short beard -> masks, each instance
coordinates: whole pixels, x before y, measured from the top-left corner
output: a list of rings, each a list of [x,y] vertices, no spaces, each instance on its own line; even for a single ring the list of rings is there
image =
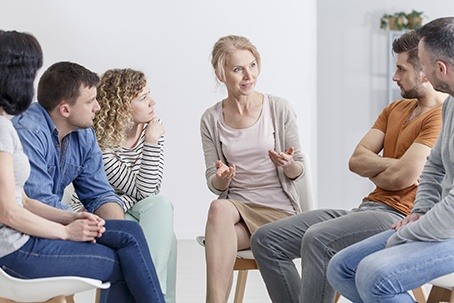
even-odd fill
[[[448,83],[444,82],[439,82],[438,84],[437,82],[437,87],[434,87],[435,90],[441,92],[450,94],[451,96],[453,95],[453,91],[450,88]]]
[[[408,99],[418,99],[424,96],[424,91],[421,85],[417,84],[419,85],[414,86],[412,89],[403,91],[401,94],[403,98]]]

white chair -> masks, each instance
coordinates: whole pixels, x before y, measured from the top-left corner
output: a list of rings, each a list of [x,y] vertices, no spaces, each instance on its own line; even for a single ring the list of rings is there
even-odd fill
[[[258,269],[258,267],[251,250],[242,250],[237,252],[237,257],[233,269],[238,271],[236,287],[234,298],[234,303],[239,303],[243,302],[246,283],[248,272],[250,270]],[[305,165],[305,174],[301,179],[297,181],[296,185],[298,193],[301,210],[303,212],[315,209],[315,204],[313,196],[310,163],[307,154],[303,153],[303,157]],[[202,236],[197,237],[197,242],[204,247],[204,237]]]
[[[33,279],[21,279],[10,276],[0,268],[0,302],[19,302],[23,303],[28,302],[49,302],[62,303],[66,302],[70,303],[74,303],[74,294],[92,289],[106,289],[110,287],[110,283],[93,279],[71,276],[54,277]]]
[[[446,302],[454,303],[454,273],[437,278],[429,282],[429,284],[432,284],[432,288],[427,299],[427,303],[431,303]]]

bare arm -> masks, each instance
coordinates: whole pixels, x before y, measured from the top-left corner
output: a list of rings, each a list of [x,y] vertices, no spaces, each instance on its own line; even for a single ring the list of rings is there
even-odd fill
[[[95,241],[95,237],[99,237],[104,231],[104,221],[91,214],[81,215],[74,215],[72,222],[67,225],[63,225],[58,222],[51,221],[36,214],[21,206],[16,203],[13,158],[11,154],[4,152],[0,152],[0,161],[2,169],[0,171],[0,208],[0,221],[1,223],[26,234],[43,238],[82,241]],[[37,204],[42,202],[30,199],[23,192],[23,201],[26,206],[33,205],[32,209],[42,210]],[[49,206],[47,217],[52,218],[56,218],[65,212]],[[69,216],[65,216],[64,221],[69,220]]]
[[[386,170],[390,166],[397,161],[396,159],[384,158],[377,154],[382,150],[385,134],[381,131],[377,129],[371,129],[361,140],[356,147],[349,161],[349,169],[353,172],[363,177],[369,178],[373,177]]]
[[[69,224],[75,220],[75,213],[70,211],[62,210],[48,205],[42,202],[27,197],[24,192],[23,197],[23,202],[24,208],[37,215],[48,220],[65,225]]]
[[[124,212],[122,207],[118,204],[114,202],[110,203],[106,203],[99,207],[94,213],[98,216],[104,219],[124,220]]]
[[[430,147],[419,143],[413,143],[401,158],[396,161],[382,172],[375,176],[370,178],[376,185],[384,189],[394,191],[403,189],[413,185],[418,184],[418,181],[421,174],[427,158],[430,152]]]

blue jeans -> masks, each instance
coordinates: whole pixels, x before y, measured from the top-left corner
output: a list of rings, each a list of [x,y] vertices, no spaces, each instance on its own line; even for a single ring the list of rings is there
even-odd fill
[[[329,282],[340,294],[355,303],[365,302],[376,303],[384,302],[399,303],[415,302],[408,292],[423,285],[436,278],[454,272],[454,239],[441,242],[410,242],[385,249],[388,238],[396,231],[388,230],[349,247],[343,250],[334,256],[329,264],[327,272]]]
[[[105,233],[97,239],[97,243],[54,240],[32,237],[21,248],[10,254],[0,258],[0,266],[10,275],[20,278],[37,278],[61,276],[77,276],[91,278],[111,282],[111,288],[102,292],[102,301],[123,303],[130,302],[144,302],[163,303],[164,301],[155,270],[141,227],[135,222],[119,220],[107,220]]]
[[[301,302],[306,303],[333,303],[335,291],[326,280],[326,269],[329,261],[333,255],[344,248],[390,228],[393,223],[404,216],[381,203],[369,202],[363,202],[359,208],[351,211],[323,209],[306,212],[264,225],[257,230],[251,237],[251,247],[272,301],[278,303],[284,302],[289,303]],[[301,278],[293,262],[297,258],[301,258],[302,268],[302,276]]]
[[[151,196],[139,201],[125,213],[125,219],[137,222],[142,227],[156,270],[164,296],[165,303],[176,303],[176,272],[177,250],[177,242],[174,230],[174,215],[173,206],[170,200],[166,197],[162,195]]]

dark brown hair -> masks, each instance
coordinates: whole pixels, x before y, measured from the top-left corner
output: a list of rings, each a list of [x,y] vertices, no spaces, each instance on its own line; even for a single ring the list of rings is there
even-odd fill
[[[405,52],[409,53],[408,54],[408,62],[413,66],[416,71],[422,71],[422,66],[418,57],[418,44],[420,39],[418,33],[414,31],[407,32],[402,35],[394,40],[392,46],[393,52],[397,53],[397,54]]]
[[[7,114],[16,115],[26,110],[32,102],[34,94],[34,81],[38,70],[42,67],[43,61],[43,55],[41,47],[35,37],[27,33],[22,33],[15,31],[4,31],[0,30],[0,105]]]
[[[58,104],[64,100],[70,104],[74,104],[79,96],[81,86],[83,85],[89,88],[98,86],[99,78],[97,74],[76,63],[70,62],[58,62],[48,68],[41,77],[38,86],[38,102],[48,111],[53,110]]]

